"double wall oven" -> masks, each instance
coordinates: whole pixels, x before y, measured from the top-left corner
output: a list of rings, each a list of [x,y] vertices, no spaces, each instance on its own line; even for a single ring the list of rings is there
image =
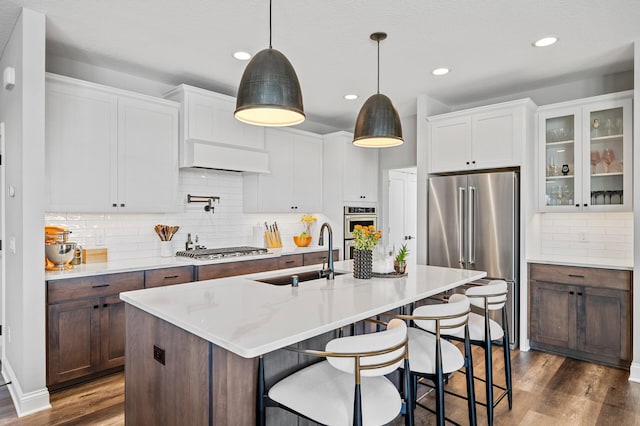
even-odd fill
[[[371,225],[377,229],[377,216],[375,207],[362,207],[344,206],[344,260],[353,259],[353,251],[355,247],[353,237],[353,230],[356,225],[367,226],[367,227]]]

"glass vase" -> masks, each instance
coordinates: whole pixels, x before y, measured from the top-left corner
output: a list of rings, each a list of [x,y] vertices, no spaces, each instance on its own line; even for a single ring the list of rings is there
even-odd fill
[[[371,279],[372,275],[372,250],[364,250],[354,249],[353,268],[353,274],[354,278],[361,279]]]

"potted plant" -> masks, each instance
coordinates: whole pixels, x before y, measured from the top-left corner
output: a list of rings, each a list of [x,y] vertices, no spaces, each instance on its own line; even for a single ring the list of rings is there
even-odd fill
[[[382,231],[378,229],[371,225],[369,226],[355,225],[353,230],[354,242],[353,277],[360,279],[370,279],[372,274],[372,253],[373,249],[378,242],[382,235]]]
[[[406,244],[403,244],[399,251],[394,260],[394,269],[397,274],[404,274],[406,267],[406,258],[409,252]]]

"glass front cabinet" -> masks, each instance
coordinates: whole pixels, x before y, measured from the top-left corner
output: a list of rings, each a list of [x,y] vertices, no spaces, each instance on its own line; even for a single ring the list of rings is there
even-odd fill
[[[632,91],[619,93],[540,107],[538,111],[538,134],[540,151],[539,162],[539,211],[632,211]]]

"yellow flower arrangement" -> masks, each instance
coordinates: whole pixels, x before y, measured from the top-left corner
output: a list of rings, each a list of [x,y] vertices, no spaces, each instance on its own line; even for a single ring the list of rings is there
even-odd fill
[[[305,214],[301,217],[300,221],[304,223],[305,225],[305,230],[298,236],[303,237],[310,237],[311,235],[311,225],[318,219],[314,216]]]
[[[355,249],[362,250],[373,250],[373,249],[381,237],[383,232],[379,229],[377,231],[373,225],[367,226],[355,225],[352,233],[354,237],[355,245]]]

